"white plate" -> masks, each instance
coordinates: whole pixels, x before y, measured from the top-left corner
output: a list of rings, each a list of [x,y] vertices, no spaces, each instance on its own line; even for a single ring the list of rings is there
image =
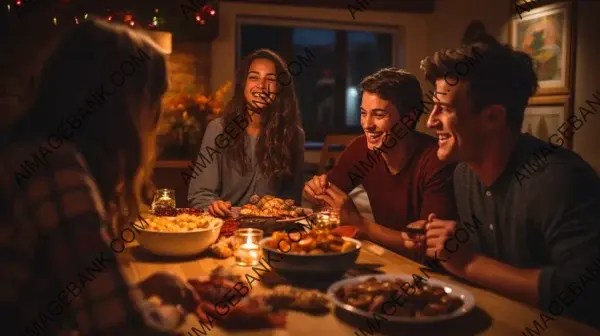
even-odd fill
[[[447,293],[461,298],[464,302],[462,306],[451,314],[423,317],[418,318],[382,315],[391,322],[412,323],[433,323],[453,319],[463,315],[472,310],[475,305],[475,300],[473,294],[467,290],[458,286],[436,279],[431,278],[426,280],[429,285],[443,287]],[[389,280],[393,281],[398,279],[409,282],[413,282],[413,278],[411,274],[399,274],[395,275],[385,274],[380,275],[367,275],[343,280],[336,282],[329,287],[327,293],[331,301],[339,308],[361,316],[367,318],[373,318],[373,313],[362,310],[342,302],[336,297],[335,292],[343,286],[350,284],[355,284],[363,282],[371,278],[375,278],[380,281],[385,280]]]

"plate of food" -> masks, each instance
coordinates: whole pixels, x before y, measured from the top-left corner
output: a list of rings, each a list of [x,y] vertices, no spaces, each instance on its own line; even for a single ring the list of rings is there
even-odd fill
[[[243,205],[239,210],[239,218],[242,219],[273,220],[280,223],[291,222],[295,222],[303,219],[310,215],[314,212],[310,209],[299,207],[295,205],[295,201],[291,199],[284,199],[268,195],[262,196],[254,195],[249,198],[249,204]]]
[[[383,275],[367,275],[339,281],[331,285],[327,292],[330,299],[337,308],[368,318],[372,318],[374,313],[380,314],[391,322],[410,323],[431,323],[454,319],[467,313],[475,307],[475,300],[473,294],[467,290],[455,285],[436,279],[430,279],[422,281],[415,285],[413,276],[409,274],[391,275],[385,274]],[[411,295],[407,295],[402,288],[407,282],[416,289]],[[395,305],[392,297],[398,298]]]

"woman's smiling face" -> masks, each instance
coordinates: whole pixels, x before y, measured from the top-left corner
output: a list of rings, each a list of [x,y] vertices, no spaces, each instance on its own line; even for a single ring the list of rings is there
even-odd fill
[[[262,109],[271,104],[276,97],[279,89],[276,80],[276,66],[272,61],[265,59],[255,59],[251,64],[247,73],[244,91],[244,96],[247,103],[258,109]]]

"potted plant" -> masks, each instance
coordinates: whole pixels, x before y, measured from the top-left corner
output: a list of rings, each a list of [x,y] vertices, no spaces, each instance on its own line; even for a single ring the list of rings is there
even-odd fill
[[[169,92],[164,96],[163,101],[164,118],[159,127],[159,144],[163,151],[162,159],[191,159],[198,150],[201,142],[204,131],[208,122],[221,114],[224,108],[225,101],[224,100],[232,85],[231,81],[228,81],[212,94],[206,95],[203,87],[198,88],[195,84],[190,84],[184,87],[181,91],[175,92]]]

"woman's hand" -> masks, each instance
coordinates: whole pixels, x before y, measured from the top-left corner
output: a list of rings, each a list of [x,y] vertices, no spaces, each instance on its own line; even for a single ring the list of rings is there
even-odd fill
[[[315,176],[305,184],[303,192],[306,199],[312,203],[319,204],[324,202],[318,197],[323,195],[330,184],[327,179],[327,174],[322,174],[324,175]]]
[[[225,218],[231,216],[231,212],[230,210],[232,206],[231,202],[227,201],[218,200],[214,202],[208,207],[208,211],[212,216]]]
[[[153,274],[144,280],[137,284],[147,298],[152,296],[156,296],[160,297],[163,303],[168,305],[179,306],[187,312],[193,312],[195,311],[200,300],[200,298],[198,294],[192,286],[178,276],[173,273],[167,272],[158,272]]]

